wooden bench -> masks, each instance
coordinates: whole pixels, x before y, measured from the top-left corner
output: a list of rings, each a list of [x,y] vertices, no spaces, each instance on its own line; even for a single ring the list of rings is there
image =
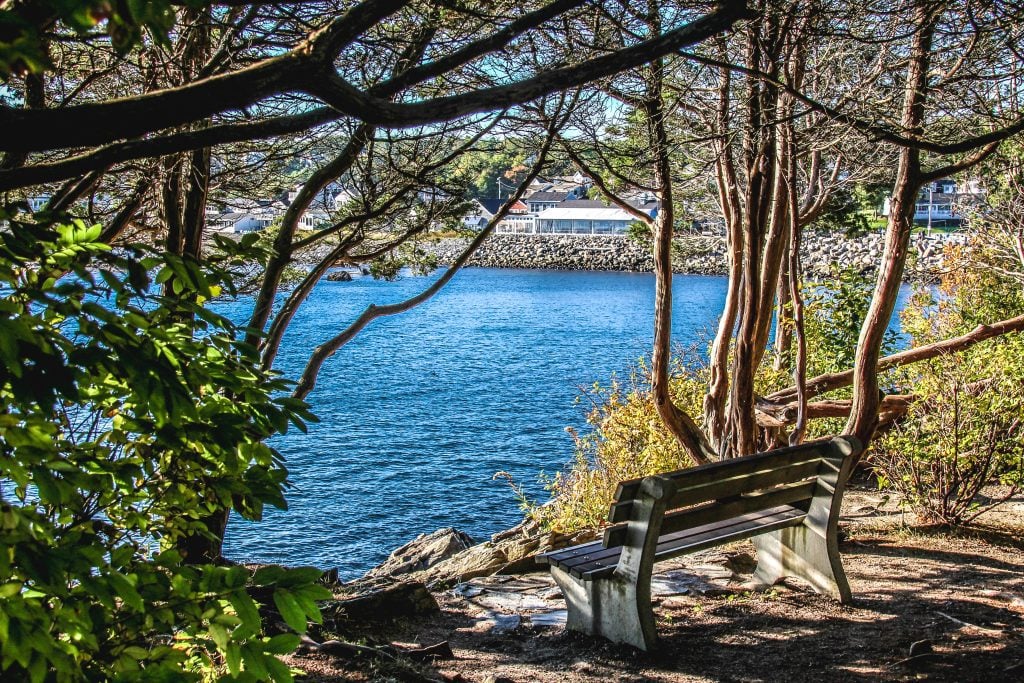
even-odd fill
[[[759,559],[754,577],[770,585],[788,574],[804,579],[816,590],[848,603],[852,597],[838,551],[837,524],[843,492],[836,487],[845,459],[860,451],[860,442],[850,436],[820,441],[619,483],[602,540],[545,554],[539,561],[548,564],[567,601],[569,628],[649,650],[657,639],[649,586],[654,562],[752,537]]]

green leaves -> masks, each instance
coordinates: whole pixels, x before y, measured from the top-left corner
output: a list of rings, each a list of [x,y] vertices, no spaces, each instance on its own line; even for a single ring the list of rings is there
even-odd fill
[[[190,260],[130,247],[113,252],[98,242],[100,227],[78,222],[49,226],[9,221],[0,238],[0,479],[6,482],[0,500],[0,680],[137,679],[144,670],[146,680],[195,680],[225,673],[241,680],[291,680],[287,667],[275,658],[298,644],[295,635],[264,636],[258,605],[248,590],[255,585],[272,600],[296,631],[319,619],[316,601],[330,596],[316,583],[320,570],[265,568],[252,577],[245,567],[189,566],[174,547],[183,537],[208,534],[206,518],[229,511],[257,520],[266,504],[283,506],[287,473],[280,455],[264,442],[269,436],[312,418],[304,403],[275,397],[284,386],[279,378],[263,370],[240,328],[203,308],[201,300],[232,289],[225,273]],[[159,283],[175,283],[167,296],[152,285],[154,272]]]
[[[80,34],[99,34],[108,36],[114,48],[122,54],[143,42],[146,36],[159,45],[169,45],[169,35],[175,20],[175,8],[169,0],[127,0],[123,2],[112,2],[108,0],[39,0],[31,3],[8,3],[0,12],[0,77],[7,79],[14,73],[33,72],[37,73],[53,68],[45,47],[44,34],[53,30],[53,24],[58,22]],[[193,7],[209,6],[208,2],[190,0],[187,4]]]

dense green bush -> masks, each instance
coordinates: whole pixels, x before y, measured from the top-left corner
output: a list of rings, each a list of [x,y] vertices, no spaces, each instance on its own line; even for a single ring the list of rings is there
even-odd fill
[[[295,649],[297,634],[265,635],[251,589],[258,586],[297,633],[319,616],[315,601],[329,595],[315,584],[319,570],[267,568],[252,575],[243,567],[184,564],[177,546],[193,534],[210,534],[203,521],[230,509],[247,519],[259,519],[266,504],[283,507],[286,472],[281,456],[264,440],[310,418],[302,402],[274,397],[288,387],[282,381],[260,370],[257,355],[231,322],[203,307],[203,301],[219,294],[223,286],[189,260],[128,247],[114,252],[96,241],[100,226],[22,224],[9,215],[0,237],[0,678],[7,680],[195,680],[216,675],[235,680],[290,679],[287,667],[274,656]]]

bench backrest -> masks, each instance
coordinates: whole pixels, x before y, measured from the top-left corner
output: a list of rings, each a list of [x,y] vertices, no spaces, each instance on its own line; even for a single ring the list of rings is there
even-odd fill
[[[859,444],[847,437],[833,438],[657,475],[671,482],[675,491],[666,501],[665,512],[660,529],[662,535],[726,520],[741,515],[787,505],[807,511],[815,496],[832,495],[845,457],[859,449]],[[633,479],[619,483],[608,517],[611,524],[604,532],[604,545],[609,548],[624,544],[626,537],[626,521],[631,518],[633,503],[638,497],[643,479]]]

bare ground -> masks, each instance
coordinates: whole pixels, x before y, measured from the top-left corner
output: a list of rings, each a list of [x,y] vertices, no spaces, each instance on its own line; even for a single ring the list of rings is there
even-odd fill
[[[362,633],[363,643],[406,650],[448,641],[455,657],[422,664],[366,657],[337,657],[316,652],[288,660],[311,681],[423,680],[503,683],[746,681],[1024,681],[1024,499],[1020,498],[980,519],[970,530],[954,534],[910,525],[893,501],[870,491],[847,494],[841,552],[855,598],[853,604],[844,606],[812,592],[796,581],[788,581],[764,592],[745,591],[742,584],[751,568],[752,545],[743,543],[686,558],[662,570],[691,572],[702,589],[656,598],[660,645],[652,655],[532,621],[530,599],[523,603],[522,615],[495,623],[494,616],[462,589],[436,592],[441,614],[397,622]],[[561,606],[560,597],[547,593],[546,598]]]

